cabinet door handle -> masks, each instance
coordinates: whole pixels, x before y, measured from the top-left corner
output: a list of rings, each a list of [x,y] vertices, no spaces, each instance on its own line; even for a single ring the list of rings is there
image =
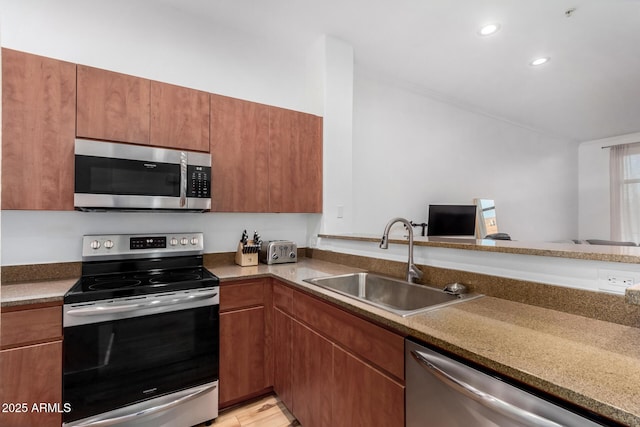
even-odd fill
[[[425,354],[416,350],[412,350],[411,355],[421,366],[432,374],[445,385],[493,411],[530,426],[543,427],[562,427],[562,425],[550,420],[518,407],[495,396],[480,390],[469,384],[453,376],[441,368]]]

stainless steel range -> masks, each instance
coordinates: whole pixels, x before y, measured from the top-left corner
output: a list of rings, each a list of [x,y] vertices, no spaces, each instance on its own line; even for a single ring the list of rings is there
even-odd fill
[[[219,333],[219,279],[203,267],[203,233],[83,236],[82,277],[64,297],[64,363],[63,400],[71,405],[71,411],[63,415],[64,426],[190,426],[215,419],[218,413]]]

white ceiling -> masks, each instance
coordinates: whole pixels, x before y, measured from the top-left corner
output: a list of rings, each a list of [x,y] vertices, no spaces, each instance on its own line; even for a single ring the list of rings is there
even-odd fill
[[[173,7],[209,20],[212,24],[231,27],[266,38],[271,42],[304,48],[324,33],[341,39],[353,45],[356,65],[397,80],[417,91],[464,108],[503,119],[551,134],[580,141],[640,132],[640,0],[219,0],[161,0]],[[477,33],[480,26],[492,22],[501,23],[501,31],[489,37],[480,37]],[[551,56],[550,62],[538,68],[529,67],[529,61],[540,56]],[[571,17],[565,17],[565,10],[576,8]]]

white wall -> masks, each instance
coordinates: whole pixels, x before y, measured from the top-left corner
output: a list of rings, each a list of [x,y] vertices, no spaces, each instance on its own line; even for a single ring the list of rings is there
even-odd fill
[[[294,240],[301,248],[306,244],[308,221],[317,220],[318,215],[280,214],[179,213],[71,212],[2,211],[2,265],[12,265],[80,261],[81,257],[81,236],[88,234],[130,234],[177,232],[204,232],[205,253],[235,251],[243,229],[247,229],[250,236],[255,228],[262,236],[264,240],[277,239]]]
[[[578,214],[577,185],[577,144],[549,136],[490,117],[467,111],[423,95],[356,67],[354,106],[353,186],[355,213],[354,232],[381,233],[390,217],[401,216],[419,222],[426,221],[429,203],[471,204],[476,197],[496,199],[499,229],[518,240],[537,241],[576,238],[578,232],[576,220]]]
[[[610,239],[610,207],[609,150],[601,148],[620,144],[640,142],[640,132],[603,139],[585,142],[579,145],[579,239]]]
[[[48,1],[44,0],[0,0],[2,39],[2,46],[9,48],[153,79],[253,101],[316,114],[323,114],[324,95],[317,83],[317,70],[310,69],[307,51],[293,50],[286,46],[274,46],[268,41],[241,32],[212,25],[196,16],[187,15],[154,1],[115,0],[106,2],[75,0]],[[2,265],[73,261],[80,260],[80,243],[82,234],[200,231],[205,232],[205,251],[210,252],[234,251],[243,229],[258,230],[265,239],[292,239],[301,247],[306,246],[309,230],[318,229],[320,215],[290,214],[179,214],[44,212],[2,211]]]
[[[1,0],[2,46],[278,106],[324,115],[325,218],[315,215],[234,215],[208,214],[197,216],[150,215],[148,220],[140,220],[145,214],[87,214],[72,212],[2,212],[3,265],[78,260],[77,242],[82,234],[135,230],[166,231],[185,230],[185,217],[191,230],[210,232],[206,251],[233,251],[242,228],[258,229],[265,238],[295,239],[300,247],[315,243],[314,235],[320,230],[328,233],[355,232],[380,233],[389,218],[400,215],[418,221],[426,220],[428,203],[470,203],[474,197],[495,198],[500,228],[520,240],[550,240],[573,238],[577,233],[577,150],[576,145],[486,116],[465,111],[357,69],[354,76],[353,58],[358,56],[348,44],[328,38],[304,52],[235,30],[216,26],[157,2],[116,0],[108,2],[25,0]],[[54,236],[58,243],[36,244],[43,235]],[[337,218],[337,206],[344,206],[344,219]]]
[[[49,1],[45,0],[0,0],[2,15],[2,45],[6,47],[198,89],[216,93],[311,113],[319,113],[312,109],[320,105],[313,99],[322,95],[309,85],[306,51],[294,51],[285,46],[274,46],[269,41],[235,30],[214,25],[198,16],[187,14],[155,1],[142,1],[114,0],[102,2],[78,0]]]

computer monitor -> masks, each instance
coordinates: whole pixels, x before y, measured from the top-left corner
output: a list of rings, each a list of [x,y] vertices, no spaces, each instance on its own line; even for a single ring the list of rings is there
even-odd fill
[[[475,236],[476,214],[476,205],[429,205],[428,219],[427,224],[427,236]]]

